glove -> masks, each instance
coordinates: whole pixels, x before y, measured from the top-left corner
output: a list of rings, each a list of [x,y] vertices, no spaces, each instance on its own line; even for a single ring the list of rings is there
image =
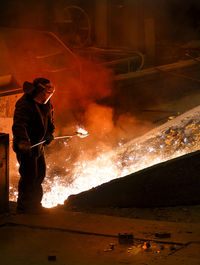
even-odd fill
[[[31,146],[29,142],[25,141],[22,141],[18,143],[18,148],[21,153],[26,154],[30,154],[31,152]]]
[[[48,145],[54,140],[54,136],[52,134],[48,134],[45,139],[46,140],[44,144],[43,143],[44,146]]]

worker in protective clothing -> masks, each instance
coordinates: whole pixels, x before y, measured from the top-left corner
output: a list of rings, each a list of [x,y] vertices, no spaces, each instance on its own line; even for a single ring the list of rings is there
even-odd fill
[[[41,185],[46,173],[46,168],[43,145],[49,144],[54,139],[53,134],[55,128],[53,120],[53,108],[50,102],[50,98],[53,94],[55,90],[49,80],[44,78],[37,78],[31,83],[26,81],[23,85],[24,94],[17,102],[15,108],[12,130],[13,132],[13,149],[16,153],[20,167],[19,168],[20,177],[18,189],[17,212],[28,213],[42,212],[41,202],[43,194],[42,185]],[[31,148],[31,146],[43,140],[47,140],[44,144]]]

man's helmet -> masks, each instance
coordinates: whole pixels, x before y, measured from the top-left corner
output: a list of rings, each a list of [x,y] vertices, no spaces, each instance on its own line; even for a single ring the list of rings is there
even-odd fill
[[[54,86],[52,85],[48,79],[44,78],[37,78],[32,82],[34,83],[31,83],[27,81],[24,82],[23,87],[24,93],[29,95],[37,102],[41,104],[46,104],[49,100],[53,94],[55,90]]]

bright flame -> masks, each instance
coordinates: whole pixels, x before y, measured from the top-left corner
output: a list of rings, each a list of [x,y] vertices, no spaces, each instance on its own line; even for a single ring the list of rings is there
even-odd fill
[[[78,133],[82,134],[87,135],[88,133],[85,129],[81,128],[79,128],[77,129],[77,133]]]
[[[81,138],[87,137],[88,136],[88,132],[84,129],[82,128],[78,128],[77,131],[77,135]]]

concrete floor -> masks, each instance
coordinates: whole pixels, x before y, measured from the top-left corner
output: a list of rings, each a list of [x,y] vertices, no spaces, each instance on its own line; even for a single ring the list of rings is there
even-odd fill
[[[62,209],[51,209],[48,214],[38,215],[17,215],[13,212],[6,214],[0,216],[0,254],[1,260],[0,264],[5,265],[37,265],[51,264],[68,265],[90,265],[134,264],[167,264],[196,265],[200,264],[200,220],[196,220],[192,222],[165,221],[129,218],[79,212],[66,211]],[[119,244],[118,233],[129,233],[134,235],[134,242],[129,244]],[[155,233],[170,233],[170,237],[166,238],[155,237]],[[150,248],[146,250],[142,248],[145,242],[150,242]]]

